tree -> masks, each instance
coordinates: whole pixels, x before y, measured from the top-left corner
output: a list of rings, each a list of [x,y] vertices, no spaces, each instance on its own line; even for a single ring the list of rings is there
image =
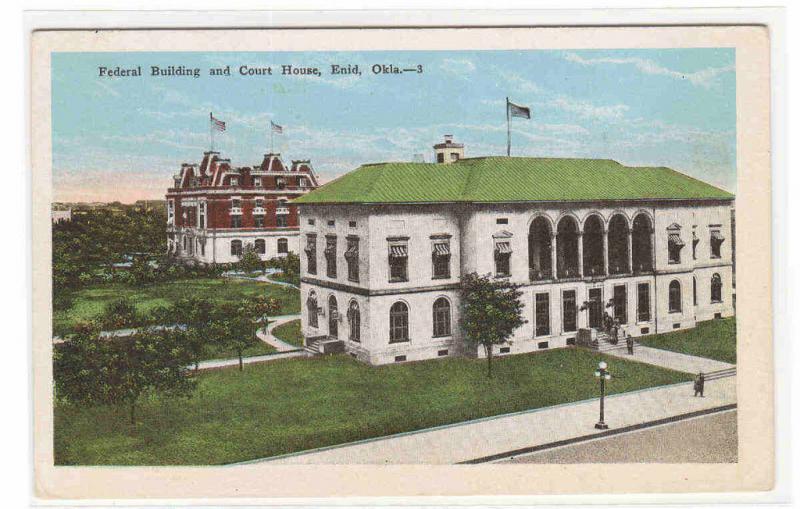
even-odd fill
[[[210,342],[212,330],[211,325],[214,318],[214,305],[207,299],[194,297],[190,297],[174,302],[170,309],[171,319],[170,324],[182,324],[186,333],[185,338],[187,347],[192,353],[196,372],[199,368],[199,362]]]
[[[268,324],[268,317],[277,313],[281,307],[279,302],[273,297],[268,298],[263,295],[258,295],[258,296],[246,299],[244,303],[246,309],[249,316],[254,318],[257,322],[261,322],[264,328],[266,328]]]
[[[243,371],[243,351],[254,342],[257,327],[248,310],[245,305],[234,305],[228,304],[219,307],[216,314],[217,315],[211,326],[211,332],[214,338],[224,346],[237,352],[239,363],[239,369]]]
[[[462,323],[466,341],[478,347],[483,346],[487,356],[487,377],[492,378],[492,361],[494,345],[506,343],[513,333],[515,329],[527,322],[522,317],[522,303],[520,299],[522,295],[519,286],[503,280],[495,280],[490,275],[480,276],[474,272],[463,276],[461,280]]]
[[[250,273],[262,269],[263,265],[259,255],[256,252],[252,244],[247,244],[245,247],[238,264],[238,269],[245,273]]]
[[[137,325],[141,319],[132,300],[128,298],[121,298],[113,301],[105,306],[101,319],[103,326],[111,330],[125,327],[129,327]]]
[[[82,327],[57,347],[54,357],[54,375],[57,397],[78,404],[122,404],[127,406],[131,425],[135,424],[137,403],[145,392],[154,391],[172,395],[190,396],[196,382],[188,376],[187,364],[191,361],[191,354],[185,347],[184,333],[179,330],[162,330],[148,329],[126,338],[107,339],[101,338],[97,330],[91,327]]]

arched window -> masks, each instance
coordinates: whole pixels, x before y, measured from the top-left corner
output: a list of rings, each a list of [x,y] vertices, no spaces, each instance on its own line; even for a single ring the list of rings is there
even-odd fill
[[[289,252],[288,247],[288,239],[284,238],[279,238],[277,241],[277,250],[278,254],[285,254]]]
[[[697,294],[697,284],[696,277],[693,277],[692,285],[693,293],[693,303],[696,307],[698,303]]]
[[[390,329],[390,343],[401,342],[409,341],[408,332],[408,306],[402,302],[395,302],[390,309],[390,321],[389,325]]]
[[[717,303],[722,301],[722,281],[721,277],[718,273],[714,273],[711,279],[711,302]]]
[[[242,248],[242,241],[240,240],[232,240],[230,246],[230,251],[231,255],[236,256],[241,256],[243,251]]]
[[[449,302],[445,297],[440,297],[433,303],[433,337],[443,337],[451,335],[451,307]]]
[[[310,327],[318,328],[318,307],[316,295],[312,290],[308,296],[306,305],[308,314],[308,322]]]
[[[338,306],[336,298],[334,295],[331,295],[328,300],[328,328],[329,326],[328,335],[331,338],[338,338],[338,322],[339,318],[338,311]]]
[[[261,254],[265,254],[265,240],[263,239],[256,239],[254,243],[254,246],[256,253]]]
[[[681,286],[678,280],[672,280],[669,285],[669,312],[681,312],[682,308]]]
[[[349,340],[356,342],[360,342],[360,312],[358,304],[356,301],[351,301],[348,310],[349,334]]]

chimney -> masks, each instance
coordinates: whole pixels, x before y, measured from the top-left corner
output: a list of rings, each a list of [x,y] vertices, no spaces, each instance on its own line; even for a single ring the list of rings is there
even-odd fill
[[[444,137],[444,142],[434,145],[435,159],[437,163],[446,164],[456,162],[464,157],[464,148],[463,144],[455,143],[451,134],[446,134]]]

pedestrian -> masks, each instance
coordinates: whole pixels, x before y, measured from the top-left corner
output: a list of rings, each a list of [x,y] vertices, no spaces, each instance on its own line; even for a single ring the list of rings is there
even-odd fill
[[[704,397],[704,388],[705,378],[702,372],[695,377],[694,386],[694,397],[700,396],[700,397]]]
[[[634,341],[632,336],[631,335],[627,335],[626,339],[626,343],[629,356],[634,354]]]

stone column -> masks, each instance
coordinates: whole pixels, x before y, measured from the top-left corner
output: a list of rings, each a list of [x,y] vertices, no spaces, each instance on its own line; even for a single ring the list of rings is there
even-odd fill
[[[628,272],[633,273],[634,269],[633,268],[632,245],[632,229],[628,229],[627,234],[627,246],[628,254],[627,252],[628,264]]]
[[[604,261],[603,259],[604,267],[604,273],[607,277],[609,274],[609,263],[608,240],[608,229],[604,227],[603,232],[603,253]]]
[[[655,273],[656,261],[655,238],[655,230],[651,228],[650,232],[650,243],[651,265],[651,270]]]
[[[552,277],[554,280],[557,279],[557,234],[552,232],[551,237],[551,265]]]
[[[584,236],[582,231],[578,231],[578,274],[581,279],[584,275],[583,256],[583,244]]]

